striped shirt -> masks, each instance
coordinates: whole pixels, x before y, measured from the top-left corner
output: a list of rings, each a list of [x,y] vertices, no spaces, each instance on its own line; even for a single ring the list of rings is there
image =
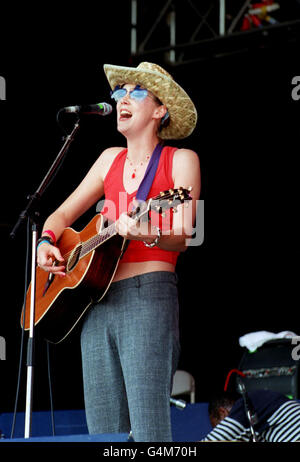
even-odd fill
[[[258,421],[254,428],[258,441],[265,442],[291,442],[300,441],[300,403],[289,399],[278,393],[272,392],[265,390],[261,390],[248,393],[254,408]],[[242,441],[247,442],[251,441],[251,433],[245,412],[243,399],[239,399],[234,405],[229,415],[216,426],[202,441]]]

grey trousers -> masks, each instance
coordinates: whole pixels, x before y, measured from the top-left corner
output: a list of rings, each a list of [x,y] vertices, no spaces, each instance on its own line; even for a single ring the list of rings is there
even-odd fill
[[[103,300],[88,311],[82,328],[81,339],[84,394],[87,422],[90,433],[126,433],[132,430],[134,441],[158,442],[172,441],[170,417],[170,395],[173,376],[177,367],[180,349],[179,340],[178,313],[177,277],[175,273],[161,271],[148,273],[113,283]]]

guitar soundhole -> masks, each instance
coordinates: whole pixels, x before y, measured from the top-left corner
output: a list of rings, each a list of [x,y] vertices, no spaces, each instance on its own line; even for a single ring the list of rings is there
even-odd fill
[[[73,250],[67,261],[66,268],[67,271],[69,272],[73,270],[77,264],[79,260],[82,245],[80,244]]]

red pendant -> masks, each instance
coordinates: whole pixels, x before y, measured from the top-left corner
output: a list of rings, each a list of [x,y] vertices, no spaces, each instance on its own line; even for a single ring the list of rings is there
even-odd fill
[[[134,177],[136,176],[134,172],[132,174],[132,178],[136,178]]]

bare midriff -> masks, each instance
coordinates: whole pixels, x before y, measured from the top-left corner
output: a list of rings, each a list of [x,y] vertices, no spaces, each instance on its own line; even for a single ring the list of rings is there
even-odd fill
[[[175,272],[175,267],[172,263],[161,261],[144,261],[142,262],[136,262],[120,263],[117,269],[116,273],[114,277],[113,282],[132,277],[146,273],[157,271],[166,271]]]

